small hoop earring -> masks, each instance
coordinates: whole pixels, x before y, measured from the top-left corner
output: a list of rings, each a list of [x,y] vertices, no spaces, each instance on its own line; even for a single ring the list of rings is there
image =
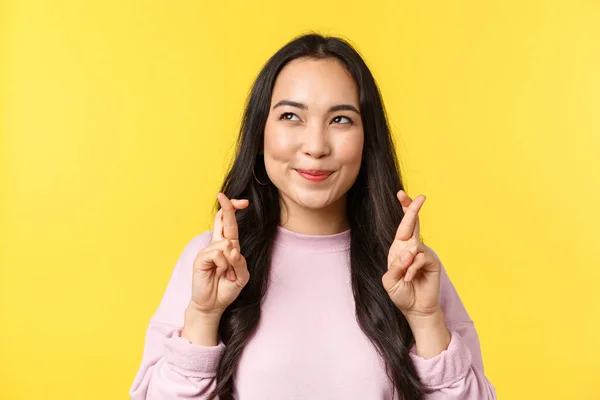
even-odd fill
[[[261,186],[266,186],[270,183],[269,182],[265,183],[260,182],[257,177],[256,178],[254,167],[253,169],[253,174],[254,178],[258,184],[263,185]]]

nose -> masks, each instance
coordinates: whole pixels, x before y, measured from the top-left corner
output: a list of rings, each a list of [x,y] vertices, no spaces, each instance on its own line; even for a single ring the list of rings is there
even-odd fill
[[[330,148],[329,141],[326,130],[321,126],[317,124],[313,124],[305,129],[303,137],[302,149],[303,153],[317,159],[327,155],[330,153]]]

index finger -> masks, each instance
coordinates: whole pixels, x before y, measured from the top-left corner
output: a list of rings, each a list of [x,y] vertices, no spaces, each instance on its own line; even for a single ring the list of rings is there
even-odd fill
[[[216,213],[213,224],[212,235],[212,242],[214,242],[219,241],[223,239],[222,234],[223,231],[222,226],[222,209]]]
[[[402,206],[403,212],[406,213],[410,205],[413,201],[409,195],[403,190],[401,190],[397,193],[397,197],[400,202]],[[413,233],[413,237],[420,240],[420,218],[417,214],[415,228]]]
[[[233,240],[238,240],[238,228],[237,221],[235,215],[235,208],[230,199],[226,195],[222,193],[218,193],[217,197],[222,209],[222,226],[223,238]]]
[[[413,237],[420,239],[420,227],[418,219],[418,213],[426,199],[425,195],[420,195],[412,201],[406,209],[403,205],[404,212],[404,216],[398,228],[395,238],[397,240],[407,240]]]

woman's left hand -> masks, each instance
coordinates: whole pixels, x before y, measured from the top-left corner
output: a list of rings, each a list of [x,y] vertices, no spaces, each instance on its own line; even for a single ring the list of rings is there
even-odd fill
[[[426,198],[422,194],[413,200],[402,190],[396,194],[403,208],[404,215],[388,254],[388,271],[383,275],[382,280],[385,289],[393,302],[405,316],[409,322],[440,313],[439,299],[440,289],[441,262],[429,247],[422,243],[420,239],[420,226],[418,214]]]

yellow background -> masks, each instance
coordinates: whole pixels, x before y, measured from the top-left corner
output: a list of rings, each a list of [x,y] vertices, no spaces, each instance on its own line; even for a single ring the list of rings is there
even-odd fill
[[[290,38],[308,30],[347,36],[362,52],[380,84],[393,127],[409,193],[429,196],[422,212],[423,236],[441,257],[478,328],[487,373],[502,399],[599,399],[600,261],[598,231],[600,224],[600,2],[596,0],[424,1],[260,2],[146,1],[58,1],[6,0],[1,4],[0,225],[0,399],[125,399],[140,362],[146,324],[158,304],[174,264],[185,244],[194,236],[210,228],[212,203],[228,162],[248,88],[264,61]]]

